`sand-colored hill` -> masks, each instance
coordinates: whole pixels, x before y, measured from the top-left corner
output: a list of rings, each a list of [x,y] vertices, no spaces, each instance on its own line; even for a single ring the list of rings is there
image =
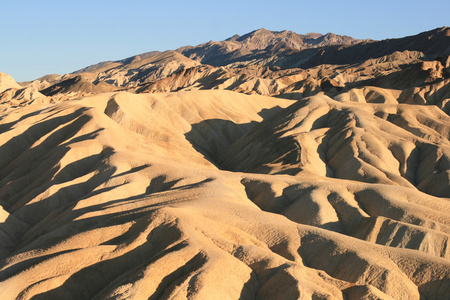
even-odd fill
[[[49,103],[47,97],[41,93],[37,90],[30,87],[24,88],[17,88],[9,89],[1,93],[0,94],[0,105],[11,107],[17,107],[27,105],[40,103],[39,104]]]
[[[360,41],[344,36],[258,30],[242,36],[166,52],[150,52],[120,60],[99,63],[70,74],[45,76],[32,82],[17,83],[8,75],[0,73],[0,299],[354,299],[440,300],[450,298],[450,50],[449,29],[445,27],[411,37],[381,41]]]
[[[306,97],[325,94],[339,101],[369,103],[400,103],[436,105],[446,113],[450,112],[449,102],[450,96],[448,83],[450,79],[450,56],[445,57],[430,61],[423,60],[423,54],[419,52],[404,51],[395,53],[375,59],[370,59],[359,64],[351,65],[323,65],[305,70],[296,68],[286,70],[255,65],[232,65],[225,67],[215,67],[203,65],[178,71],[162,79],[126,89],[131,92],[140,93],[171,92],[169,91],[216,89],[230,90],[247,94],[256,94],[300,100]]]
[[[10,108],[14,108],[34,104],[46,104],[50,102],[48,98],[44,95],[40,93],[38,89],[35,86],[31,85],[24,87],[17,83],[15,81],[10,75],[4,73],[0,73],[0,112],[4,112]]]
[[[38,90],[42,90],[47,88],[59,82],[63,81],[67,79],[72,76],[65,74],[67,75],[49,74],[32,81],[22,82],[21,85],[25,87],[31,87]]]
[[[151,52],[138,55],[123,60],[112,62],[105,62],[79,70],[74,74],[82,74],[95,77],[94,82],[105,82],[120,87],[132,87],[149,82],[164,78],[177,71],[187,68],[193,67],[199,64],[199,63],[188,58],[175,51],[166,51],[164,52]]]
[[[57,94],[75,94],[76,96],[83,95],[96,94],[110,92],[118,89],[114,86],[102,81],[93,84],[92,79],[91,79],[84,75],[75,75],[77,76],[72,76],[49,87],[45,89],[41,90],[41,93],[47,96],[53,96]]]
[[[259,173],[296,175],[305,172],[321,176],[367,182],[403,186],[418,189],[433,195],[442,196],[450,195],[450,118],[435,106],[346,103],[337,102],[327,97],[316,96],[296,103],[266,122],[260,124],[234,144],[219,159],[219,165],[228,170]],[[253,155],[260,148],[262,153]]]
[[[449,292],[450,269],[448,239],[450,232],[450,199],[432,196],[436,190],[422,192],[407,178],[423,159],[429,164],[416,174],[425,178],[431,161],[420,153],[417,162],[410,159],[413,140],[440,153],[440,165],[446,173],[449,118],[437,110],[382,104],[367,104],[358,108],[323,97],[311,98],[308,104],[277,98],[245,95],[227,91],[192,91],[163,94],[108,93],[52,105],[30,106],[13,110],[1,118],[0,196],[2,209],[0,217],[1,249],[0,285],[3,299],[126,299],[170,298],[271,299],[325,298],[330,299],[444,299]],[[335,119],[341,125],[331,130],[328,152],[342,150],[349,158],[351,153],[339,144],[340,135],[348,135],[342,142],[361,151],[355,157],[362,169],[371,164],[375,174],[391,171],[390,180],[366,180],[363,173],[361,178],[330,179],[325,169],[332,166],[334,173],[350,171],[346,159],[323,162],[319,154],[313,165],[324,171],[301,173],[293,176],[255,170],[246,173],[222,170],[220,158],[226,158],[229,169],[240,168],[239,159],[250,150],[250,157],[271,158],[265,151],[272,149],[271,139],[290,138],[279,135],[277,129],[299,134],[307,128],[311,136],[297,149],[314,152],[316,143],[325,137]],[[405,114],[416,118],[409,129],[389,119],[404,118]],[[279,163],[282,169],[287,166],[298,167],[287,151],[279,151],[287,154]],[[391,158],[381,167],[371,157],[380,154]],[[250,137],[255,137],[237,154],[232,149]],[[262,129],[261,147],[248,150]],[[432,130],[439,130],[442,135],[433,141],[425,135]],[[420,122],[416,116],[432,114],[434,122]],[[396,155],[382,147],[389,144],[394,134],[398,135],[397,143],[388,146]],[[372,128],[370,139],[363,128]],[[399,168],[407,173],[395,175]]]
[[[13,89],[18,89],[21,87],[10,75],[0,72],[0,92],[2,92],[8,89],[15,88]]]

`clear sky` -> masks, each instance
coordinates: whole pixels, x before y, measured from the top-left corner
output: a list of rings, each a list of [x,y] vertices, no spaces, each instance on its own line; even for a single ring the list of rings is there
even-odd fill
[[[32,80],[47,74],[65,74],[102,61],[122,59],[137,54],[154,50],[166,50],[188,45],[196,45],[212,40],[223,40],[235,34],[241,35],[260,28],[277,31],[290,30],[302,34],[311,32],[344,34],[357,38],[385,39],[417,34],[421,32],[444,26],[450,26],[450,1],[446,0],[419,1],[415,0],[381,0],[377,1],[355,0],[289,1],[285,0],[271,1],[240,1],[230,0],[226,1],[130,0],[125,1],[109,0],[0,0],[0,71],[11,75],[18,81]]]

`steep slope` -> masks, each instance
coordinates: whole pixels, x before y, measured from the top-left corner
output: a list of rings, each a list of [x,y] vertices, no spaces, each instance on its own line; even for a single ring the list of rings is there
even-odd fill
[[[78,95],[98,94],[101,93],[110,92],[115,90],[117,88],[104,82],[98,82],[94,84],[90,79],[85,76],[77,75],[57,83],[45,89],[41,90],[41,93],[47,96],[53,96],[57,94],[70,94],[72,93]]]
[[[18,107],[26,105],[35,104],[40,104],[49,103],[48,98],[37,90],[30,87],[15,89],[9,89],[1,93],[0,94],[0,105],[7,107]]]
[[[254,93],[267,96],[276,94],[291,83],[306,77],[307,72],[298,69],[292,70],[284,70],[274,71],[266,67],[252,66],[244,68],[230,68],[206,66],[203,65],[195,67],[181,70],[163,79],[126,90],[138,93],[155,92],[164,92],[184,90],[213,89],[230,90],[250,94]]]
[[[33,86],[23,87],[14,80],[10,75],[0,72],[0,111],[6,110],[12,107],[18,107],[33,104],[41,104],[48,103],[48,99],[42,94]]]
[[[125,86],[130,87],[163,78],[175,72],[185,68],[190,68],[199,64],[174,51],[157,52],[156,51],[134,56],[123,60],[112,62],[105,62],[94,65],[75,72],[75,74],[94,74],[96,79],[93,82],[99,82],[103,81],[119,87]]]
[[[5,73],[0,72],[0,92],[2,92],[8,89],[15,88],[13,89],[18,89],[22,87],[9,75]]]
[[[31,82],[17,84],[12,78],[0,72],[0,299],[354,299],[447,299],[450,291],[450,67],[449,28],[441,28],[410,37],[381,41],[359,41],[343,36],[259,30],[221,42],[215,42],[163,52],[150,52],[117,61],[103,62],[66,75],[48,75]]]
[[[152,57],[162,53],[159,51],[151,51],[120,60],[116,61],[108,61],[97,63],[99,64],[92,65],[74,72],[75,74],[82,73],[98,73],[106,71],[114,68],[118,66],[125,66],[134,62],[141,61],[144,65],[146,61],[151,61]]]
[[[219,165],[228,170],[256,173],[281,174],[295,175],[305,172],[321,176],[415,188],[427,193],[438,196],[450,195],[450,118],[435,107],[430,106],[340,103],[327,97],[316,96],[297,103],[272,118],[260,124],[230,147],[220,160]],[[259,149],[263,152],[254,154]]]
[[[243,61],[247,58],[251,59],[255,56],[266,55],[265,51],[271,55],[283,49],[306,49],[331,45],[354,44],[361,41],[347,36],[341,36],[330,33],[325,35],[310,33],[312,34],[300,35],[290,31],[276,32],[260,29],[242,36],[235,36],[225,41],[219,42],[211,42],[194,47],[190,46],[171,51],[160,52],[156,51],[145,53],[121,60],[103,62],[78,70],[73,74],[94,74],[96,78],[93,83],[103,81],[119,87],[135,88],[141,85],[155,82],[177,72],[204,64],[218,65],[222,66],[238,60]]]
[[[30,87],[38,90],[42,90],[49,87],[50,86],[67,79],[72,76],[67,74],[62,76],[57,74],[49,74],[32,81],[22,82],[21,83],[22,86],[26,87]]]
[[[255,174],[223,171],[213,165],[226,149],[270,124],[275,124],[291,101],[268,97],[250,96],[224,91],[198,91],[154,95],[146,94],[112,93],[46,106],[28,107],[14,110],[1,118],[0,202],[2,207],[0,228],[1,238],[0,285],[4,299],[27,298],[103,299],[132,298],[139,299],[181,297],[236,299],[296,299],[300,298],[359,299],[363,298],[400,299],[443,298],[449,293],[450,272],[448,237],[450,232],[449,199],[430,196],[412,187],[334,179],[316,175],[298,176]],[[287,112],[302,112],[296,103],[287,108]],[[265,146],[252,154],[263,158]],[[331,99],[319,98],[321,102],[333,103]],[[315,119],[305,116],[305,124]]]
[[[349,37],[330,34],[323,35],[314,33],[302,35],[289,31],[276,32],[260,29],[242,36],[235,36],[225,41],[211,42],[196,46],[183,47],[173,51],[160,52],[156,51],[134,56],[123,60],[104,62],[85,68],[73,73],[89,77],[94,84],[105,82],[131,92],[162,92],[198,89],[226,89],[246,93],[255,93],[263,95],[278,96],[297,99],[321,93],[334,97],[353,88],[372,86],[393,89],[407,89],[435,83],[436,79],[449,77],[448,59],[450,52],[450,39],[447,26],[413,36],[380,41],[358,40]],[[50,84],[44,79],[29,84],[43,89],[74,77],[66,75]],[[444,97],[433,101],[446,111]],[[407,73],[411,80],[406,85],[403,73]],[[395,86],[389,82],[399,81],[398,77],[404,84]],[[407,70],[417,64],[418,71]],[[413,91],[413,97],[421,91]],[[395,101],[405,102],[404,98]]]
[[[389,39],[378,41],[363,43],[348,47],[330,46],[317,53],[300,67],[307,68],[323,64],[349,64],[361,62],[371,58],[375,58],[394,53],[396,51],[418,51],[431,58],[450,54],[450,27],[442,27],[416,35],[397,39]]]
[[[412,36],[395,39],[389,39],[380,41],[364,40],[358,40],[345,36],[341,36],[330,33],[326,35],[299,35],[289,31],[273,32],[262,29],[252,32],[241,37],[235,36],[225,41],[217,42],[212,41],[198,46],[183,47],[177,50],[184,55],[203,63],[218,66],[225,66],[233,63],[248,64],[257,64],[261,66],[275,66],[283,68],[309,68],[324,64],[340,65],[361,63],[367,60],[393,54],[394,52],[413,51],[419,52],[431,59],[450,54],[450,30],[447,26]]]
[[[301,69],[289,69],[285,70],[254,65],[240,66],[216,67],[203,65],[178,71],[163,79],[126,89],[134,93],[164,92],[187,90],[219,89],[230,90],[247,94],[256,94],[281,97],[291,99],[301,99],[312,95],[325,94],[339,101],[354,102],[426,104],[436,105],[448,114],[450,110],[449,104],[450,56],[443,57],[433,61],[423,61],[423,54],[419,52],[404,51],[365,61],[359,64],[349,65],[323,65],[305,70]]]
[[[324,35],[313,33],[302,35],[289,31],[282,31],[280,32],[270,31],[263,28],[241,36],[236,35],[224,41],[216,42],[213,41],[193,47],[194,46],[183,47],[176,50],[187,57],[197,60],[204,64],[208,64],[216,66],[224,66],[237,61],[241,61],[251,59],[255,56],[262,55],[266,56],[274,54],[281,49],[292,49],[301,50],[326,46],[335,45],[352,45],[360,42],[363,40],[356,40],[347,36],[342,36],[330,33]]]

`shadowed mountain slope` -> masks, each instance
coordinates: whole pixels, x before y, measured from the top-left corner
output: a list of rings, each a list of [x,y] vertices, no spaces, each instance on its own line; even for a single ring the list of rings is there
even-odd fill
[[[380,41],[361,41],[343,36],[259,30],[221,42],[214,42],[163,52],[149,52],[122,60],[103,62],[66,75],[48,75],[31,82],[17,83],[9,76],[0,72],[0,299],[333,299],[346,300],[369,299],[405,300],[446,299],[450,293],[450,67],[449,29],[445,27],[405,38]]]
[[[450,27],[443,27],[430,31],[421,33],[417,35],[395,39],[390,39],[379,41],[358,44],[351,47],[345,47],[331,46],[318,53],[302,66],[305,68],[322,64],[349,64],[361,62],[371,58],[375,58],[394,53],[396,51],[417,51],[432,58],[449,54],[450,50]]]
[[[347,36],[342,36],[330,33],[324,35],[313,33],[302,35],[289,31],[276,32],[267,30],[263,28],[241,36],[236,35],[224,41],[217,42],[211,41],[207,43],[193,47],[194,46],[183,47],[176,50],[187,57],[197,60],[204,64],[208,64],[216,66],[223,66],[238,61],[243,61],[248,59],[252,59],[256,56],[264,55],[262,56],[274,55],[283,49],[302,50],[333,45],[353,45],[363,40],[356,40]]]
[[[297,103],[270,119],[260,124],[230,147],[222,157],[220,165],[229,170],[255,173],[284,174],[296,175],[305,172],[321,176],[359,181],[403,186],[413,188],[438,196],[450,195],[450,118],[436,107],[429,106],[346,103],[341,103],[326,97],[316,96]],[[254,154],[260,148],[262,153]]]
[[[75,74],[93,74],[96,78],[94,82],[104,82],[112,84],[119,87],[124,86],[133,86],[163,78],[181,69],[192,67],[199,64],[174,51],[166,51],[164,52],[151,52],[138,55],[123,60],[112,62],[106,62],[91,66],[75,72]]]
[[[79,85],[79,91],[71,96],[66,93],[66,89],[53,87],[51,92],[47,89],[51,86],[67,85],[67,81],[81,76],[95,85],[101,84],[105,88],[107,83],[131,92],[163,92],[198,89],[225,89],[249,94],[253,93],[297,99],[321,93],[325,93],[332,98],[353,88],[372,86],[402,90],[424,85],[432,85],[443,79],[448,79],[450,74],[449,67],[450,44],[449,29],[444,27],[409,37],[379,41],[365,40],[356,40],[350,37],[331,34],[322,35],[313,33],[301,35],[288,31],[276,32],[260,29],[242,36],[236,36],[221,42],[211,42],[197,46],[182,47],[175,51],[149,52],[121,60],[104,62],[84,68],[69,75],[61,76],[57,75],[44,77],[32,82],[23,83],[23,87],[30,87],[34,90],[43,91],[57,101],[78,97],[86,88],[86,84]],[[409,82],[405,80],[403,73],[408,73]],[[395,82],[402,81],[402,84],[392,85],[391,81]],[[78,85],[73,85],[71,90],[75,90]],[[91,86],[89,90],[99,90]],[[444,108],[445,102],[438,105]],[[15,98],[9,93],[8,97]],[[436,100],[440,102],[446,98]]]
[[[428,166],[433,163],[421,153],[414,162],[405,152],[414,148],[409,139],[442,153],[440,166],[444,167],[448,142],[432,141],[375,116],[385,113],[402,116],[402,106],[366,106],[358,109],[323,97],[311,98],[309,103],[295,103],[284,110],[293,101],[221,91],[204,91],[149,95],[112,93],[46,106],[29,107],[12,111],[1,118],[2,144],[0,195],[2,208],[0,285],[5,299],[23,298],[44,299],[54,298],[81,299],[170,297],[174,295],[233,299],[323,297],[330,299],[373,297],[400,299],[441,298],[447,294],[450,269],[447,244],[450,231],[449,199],[424,194],[408,181],[412,169],[426,168],[417,174],[426,178]],[[330,156],[333,148],[318,150],[316,172],[299,173],[295,176],[258,174],[222,171],[216,158],[225,158],[229,169],[241,169],[243,165],[239,160],[247,153],[259,131],[266,128],[260,141],[265,147],[253,148],[252,157],[269,158],[274,134],[268,131],[270,126],[278,130],[290,130],[298,134],[307,127],[311,127],[308,147],[300,141],[301,160],[313,162],[313,156],[305,159],[303,150],[315,152],[314,144],[325,138],[339,140],[339,131],[348,136],[342,143],[359,148],[360,170],[377,170],[373,176],[387,171],[369,159],[378,151],[394,157],[384,165],[393,175],[387,181],[358,178],[334,179],[328,173],[348,172],[348,162]],[[442,121],[423,125],[422,132],[448,126],[448,117],[436,110],[427,112]],[[280,149],[277,153],[286,153],[280,165],[298,169],[298,163],[287,149]],[[395,155],[380,145],[391,138],[391,134],[399,135],[398,144],[390,146]],[[365,122],[376,129],[369,138],[362,127]],[[241,153],[233,154],[234,148],[246,140]],[[334,119],[341,125],[327,134]],[[336,144],[349,158],[351,152]],[[326,164],[320,159],[322,154],[330,160]],[[404,174],[395,175],[396,169],[404,170]],[[425,167],[419,167],[422,160],[428,161]],[[333,116],[316,118],[331,112]]]
[[[78,75],[53,85],[41,91],[41,93],[47,96],[52,96],[61,93],[68,94],[66,93],[87,94],[96,94],[114,91],[116,88],[104,82],[100,82],[96,84],[93,83],[88,79],[80,75]]]

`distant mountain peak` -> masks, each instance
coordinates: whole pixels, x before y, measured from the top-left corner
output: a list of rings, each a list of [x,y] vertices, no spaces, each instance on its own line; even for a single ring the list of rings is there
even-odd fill
[[[230,69],[268,68],[271,70],[304,68],[309,68],[321,65],[342,65],[360,63],[392,54],[396,52],[412,51],[418,55],[433,59],[439,56],[446,57],[450,51],[450,28],[443,27],[408,37],[379,41],[355,39],[349,36],[341,35],[331,32],[324,34],[314,32],[299,34],[289,30],[273,31],[263,28],[257,29],[243,35],[236,34],[223,41],[211,41],[195,46],[186,46],[178,49],[161,52],[156,51],[144,53],[120,60],[101,63],[79,70],[73,74],[88,73],[96,78],[94,82],[104,81],[117,87],[123,87],[132,88],[157,81],[170,75],[203,64],[204,70],[214,67],[223,67]],[[92,84],[85,83],[83,89],[89,86],[88,90],[92,88]],[[49,87],[50,81],[41,87]]]
[[[305,33],[304,37],[307,38],[315,39],[320,37],[324,35],[323,34],[314,32],[311,32],[306,34]]]
[[[226,40],[226,41],[230,41],[235,40],[241,37],[239,36],[241,35],[236,34],[231,37],[227,39]]]
[[[243,41],[255,38],[267,37],[268,36],[273,37],[274,35],[274,33],[264,28],[260,28],[244,35],[238,38],[237,41]]]
[[[255,30],[248,34],[254,34],[252,35],[259,34],[269,34],[274,32],[269,30],[268,30],[264,28],[260,28],[256,30]]]
[[[216,66],[223,66],[240,60],[245,57],[250,57],[256,54],[261,55],[265,51],[269,56],[269,52],[289,50],[303,50],[313,48],[335,45],[352,45],[363,41],[346,36],[343,36],[332,33],[325,35],[317,33],[310,33],[303,35],[288,30],[276,31],[271,31],[265,28],[261,28],[242,35],[237,34],[223,41],[213,42],[213,41],[193,47],[184,47],[177,50],[187,57],[204,63]]]

